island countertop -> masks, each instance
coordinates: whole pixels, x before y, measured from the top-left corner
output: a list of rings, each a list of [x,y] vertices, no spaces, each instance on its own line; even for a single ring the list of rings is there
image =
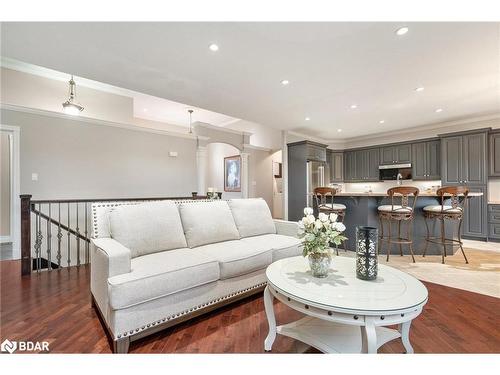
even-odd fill
[[[335,194],[335,196],[344,197],[388,197],[387,192],[368,192],[370,193],[362,192],[340,192]],[[436,192],[432,192],[422,191],[419,194],[419,196],[426,197],[437,197],[437,196]],[[467,197],[476,197],[483,196],[483,192],[469,192]]]

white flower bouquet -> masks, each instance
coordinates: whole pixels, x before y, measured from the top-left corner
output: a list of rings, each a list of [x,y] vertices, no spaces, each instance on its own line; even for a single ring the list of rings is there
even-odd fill
[[[337,221],[338,216],[334,212],[328,215],[320,212],[317,219],[313,214],[313,209],[307,206],[304,210],[304,217],[298,222],[299,226],[298,236],[303,239],[303,256],[305,257],[310,255],[314,256],[323,255],[331,255],[330,243],[331,244],[339,245],[348,238],[342,234],[346,228],[344,224]]]

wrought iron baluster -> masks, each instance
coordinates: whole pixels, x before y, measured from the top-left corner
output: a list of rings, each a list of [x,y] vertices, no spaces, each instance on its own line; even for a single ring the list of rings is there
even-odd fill
[[[46,220],[47,242],[47,267],[48,271],[52,271],[51,260],[51,237],[52,239],[51,231],[52,227],[51,218],[51,203],[48,203],[48,219]]]
[[[77,245],[77,266],[80,266],[80,240],[79,221],[79,204],[77,201],[76,206],[76,221]]]
[[[88,241],[88,216],[87,218],[88,212],[88,204],[89,203],[85,202],[85,237]],[[85,241],[85,264],[88,264],[89,262],[89,242],[87,241]]]
[[[39,236],[41,233],[40,234],[39,223],[39,215],[38,215],[35,210],[35,241],[34,245],[35,253],[35,267],[37,272],[40,272],[39,260],[40,254],[40,250],[41,244]]]
[[[61,203],[58,203],[58,231],[57,235],[58,241],[57,250],[57,254],[56,258],[57,258],[58,269],[62,268],[61,267],[61,242],[63,235],[62,236],[61,225]]]
[[[68,271],[71,264],[70,248],[71,240],[71,233],[68,229],[67,234],[67,263]],[[69,230],[71,228],[70,223],[70,203],[67,203],[67,226]]]
[[[41,204],[39,204],[38,211],[38,224],[37,239],[36,239],[38,246],[38,251],[39,249],[37,260],[37,272],[40,272],[41,270],[42,243],[43,239],[42,231],[41,210]]]

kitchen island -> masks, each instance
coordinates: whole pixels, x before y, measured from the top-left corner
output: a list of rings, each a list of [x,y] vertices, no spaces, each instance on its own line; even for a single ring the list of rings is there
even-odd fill
[[[344,246],[349,250],[355,250],[355,230],[356,226],[370,226],[378,228],[380,233],[380,225],[377,207],[384,204],[391,204],[391,201],[386,192],[340,192],[335,195],[334,202],[346,205],[346,213],[344,223],[346,227],[346,235],[348,238]],[[413,232],[413,248],[415,255],[421,255],[425,247],[426,227],[424,219],[423,210],[424,206],[440,204],[439,199],[434,191],[422,191],[417,198],[412,228]],[[453,237],[456,238],[458,222],[449,220],[446,220],[446,236],[451,238],[453,230]],[[437,220],[428,220],[429,228],[432,236],[439,234],[441,223]],[[435,244],[429,243],[427,254],[432,255],[440,254],[440,246]],[[391,255],[399,255],[399,245],[393,244],[391,248]],[[470,192],[467,199],[471,199],[482,196],[484,193]],[[388,244],[384,242],[379,250],[381,255],[387,253]],[[404,238],[406,234],[407,223],[401,223],[401,231]],[[402,245],[403,254],[410,254],[409,249],[407,245]],[[392,225],[393,235],[397,235],[397,223]],[[387,236],[388,225],[386,223],[383,228]],[[400,204],[400,198],[395,198],[393,203]],[[451,246],[447,246],[447,253],[451,254]],[[458,246],[453,246],[453,251],[457,250]],[[412,198],[410,198],[410,207],[412,204]]]

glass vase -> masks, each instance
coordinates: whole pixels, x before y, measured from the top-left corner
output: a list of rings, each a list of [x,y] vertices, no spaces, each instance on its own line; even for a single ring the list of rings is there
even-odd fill
[[[311,270],[312,276],[319,278],[323,278],[327,277],[329,272],[332,258],[330,254],[326,253],[319,253],[317,254],[309,254],[308,257],[309,263]]]

